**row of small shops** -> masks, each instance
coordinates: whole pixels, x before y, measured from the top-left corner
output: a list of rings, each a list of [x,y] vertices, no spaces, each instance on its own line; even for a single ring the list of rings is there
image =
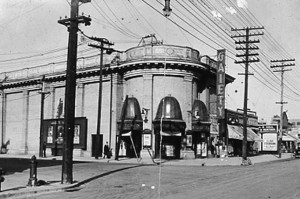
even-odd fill
[[[192,129],[185,131],[186,124],[182,119],[179,103],[174,97],[167,96],[160,102],[155,119],[153,120],[154,130],[154,139],[150,129],[145,130],[140,135],[139,126],[132,123],[135,114],[133,110],[138,108],[126,108],[132,112],[126,114],[125,123],[129,124],[120,137],[120,141],[119,156],[126,156],[133,157],[140,154],[140,151],[144,149],[154,149],[156,157],[169,158],[206,158],[219,157],[223,155],[234,156],[242,156],[243,138],[243,114],[242,110],[233,111],[226,109],[224,120],[210,120],[205,104],[199,100],[195,100],[192,111],[193,118],[192,121]],[[265,125],[258,124],[258,118],[255,112],[249,112],[247,116],[247,155],[257,155],[261,153],[278,153],[278,124],[269,125]],[[292,152],[295,148],[296,144],[300,140],[296,137],[284,132],[282,138],[282,152]],[[128,105],[137,106],[138,102],[133,97],[128,100],[136,103],[128,103]],[[135,122],[139,122],[142,118],[138,118]],[[121,127],[121,119],[118,126]],[[142,145],[138,142],[142,139]]]
[[[225,108],[225,117],[222,121],[209,117],[207,109],[204,103],[199,100],[194,100],[192,111],[192,126],[191,130],[186,130],[186,124],[182,117],[180,106],[175,97],[167,96],[161,100],[154,120],[152,121],[154,132],[150,129],[143,129],[143,121],[145,117],[140,109],[139,103],[137,99],[133,97],[128,97],[123,104],[121,117],[118,122],[118,126],[120,133],[116,140],[117,144],[115,154],[121,157],[128,157],[133,158],[141,156],[141,151],[145,150],[154,151],[153,156],[165,158],[209,158],[218,157],[226,155],[231,156],[242,156],[243,138],[243,114],[242,110],[232,111]],[[258,124],[256,112],[249,112],[247,116],[247,152],[249,156],[264,153],[278,153],[278,124]],[[47,147],[51,148],[53,156],[60,155],[62,147],[63,119],[56,119],[52,120],[45,120],[43,125],[45,130],[44,139],[47,143]],[[86,148],[87,130],[87,118],[76,118],[75,124],[74,148]],[[291,135],[284,131],[282,138],[282,152],[293,152],[299,140],[296,135]],[[92,143],[93,152],[96,148]],[[92,140],[97,139],[92,136]]]

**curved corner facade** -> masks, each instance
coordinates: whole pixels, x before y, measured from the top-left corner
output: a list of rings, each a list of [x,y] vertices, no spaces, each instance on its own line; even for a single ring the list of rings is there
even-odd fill
[[[217,121],[213,118],[216,113],[216,74],[215,61],[207,57],[201,57],[199,51],[188,47],[165,45],[145,45],[132,48],[121,54],[104,55],[102,86],[101,123],[100,130],[100,149],[103,149],[104,143],[108,142],[115,155],[128,157],[143,156],[146,148],[157,156],[162,155],[166,157],[177,158],[182,157],[182,143],[184,143],[184,149],[201,157],[207,157],[211,137],[215,135],[211,127]],[[1,86],[2,91],[1,110],[1,138],[2,146],[7,143],[7,153],[16,154],[38,154],[40,147],[40,135],[47,144],[47,155],[60,155],[62,148],[63,119],[64,115],[65,83],[65,74],[66,66],[62,65],[44,65],[46,66],[1,73],[0,78],[5,79]],[[94,156],[96,147],[97,118],[99,87],[99,57],[91,57],[84,60],[78,60],[77,69],[76,104],[75,109],[74,156]],[[41,104],[41,76],[45,76],[43,87],[47,90],[43,108]],[[226,83],[231,83],[235,79],[226,75]],[[41,122],[41,112],[42,108],[45,114]],[[202,104],[195,107],[195,103]],[[201,118],[197,116],[201,112]]]

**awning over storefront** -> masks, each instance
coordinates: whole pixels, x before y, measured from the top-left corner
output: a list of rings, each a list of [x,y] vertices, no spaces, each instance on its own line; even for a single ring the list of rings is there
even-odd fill
[[[154,120],[153,119],[153,124],[154,128],[157,133],[162,130],[164,132],[172,135],[173,134],[177,132],[184,132],[186,127],[186,122],[182,119],[182,115],[180,106],[176,98],[171,96],[166,96],[161,100],[157,110],[156,116]]]
[[[209,115],[206,107],[204,103],[200,100],[194,100],[194,101],[191,114],[192,114],[192,130],[200,132],[200,131],[204,131],[208,133],[210,132],[210,127],[211,123],[209,120]]]
[[[125,133],[122,134],[123,137],[127,136],[131,136],[131,132],[132,133],[130,130],[129,132]]]
[[[261,142],[264,140],[254,132],[251,128],[247,127],[247,137],[254,141]]]
[[[200,100],[194,100],[193,106],[192,109],[192,114],[193,120],[207,122],[209,122],[209,115],[205,104]]]
[[[170,132],[164,132],[162,131],[159,133],[163,136],[181,136],[181,132],[172,132],[172,134],[168,133]]]
[[[300,140],[299,139],[288,134],[283,134],[282,139],[282,141],[294,141],[299,142]]]
[[[124,101],[122,109],[121,116],[117,123],[119,131],[125,131],[138,130],[142,130],[143,128],[143,123],[141,114],[140,107],[138,100],[134,97],[126,97],[125,101]]]
[[[228,138],[230,139],[234,139],[243,140],[243,127],[239,126],[229,125],[227,125],[228,133]],[[262,141],[262,140],[251,128],[247,128],[247,141]]]
[[[228,133],[228,138],[230,139],[234,139],[243,140],[243,132],[241,128],[239,126],[227,125],[228,129],[227,127]]]

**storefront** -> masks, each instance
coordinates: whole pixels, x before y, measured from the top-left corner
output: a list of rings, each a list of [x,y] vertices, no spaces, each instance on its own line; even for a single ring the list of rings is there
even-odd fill
[[[296,137],[294,137],[294,136],[287,133],[283,133],[282,140],[282,152],[293,153],[295,151],[296,145],[300,140]]]
[[[123,104],[120,120],[118,122],[118,127],[119,133],[117,136],[117,147],[118,147],[116,152],[119,158],[120,157],[126,157],[135,158],[135,157],[139,158],[140,156],[140,152],[142,148],[142,139],[143,123],[139,103],[135,97],[126,97],[126,98]]]
[[[155,120],[154,118],[153,123],[155,134],[155,156],[165,158],[172,158],[179,159],[182,147],[182,143],[184,136],[185,138],[185,133],[186,123],[183,121],[180,106],[178,102],[175,97],[170,96],[166,96],[160,101],[156,115]]]
[[[207,109],[205,105],[202,101],[198,100],[195,100],[193,104],[192,113],[192,143],[195,156],[195,158],[204,158],[208,157],[208,154],[211,154],[212,150],[214,154],[214,150],[215,149],[211,150],[213,146],[215,148],[216,147],[211,145],[210,134],[210,126],[209,117]]]
[[[242,150],[243,132],[243,127],[241,126],[233,125],[229,125],[228,123],[227,127],[228,133],[228,153],[229,155],[240,156],[242,155]],[[262,140],[251,128],[247,127],[247,147],[248,155],[254,155],[258,154],[259,148],[259,146],[258,146],[262,141]]]
[[[244,136],[243,117],[244,119],[243,112],[240,110],[234,111],[226,109],[225,111],[226,115],[225,117],[226,129],[225,145],[227,146],[227,152],[229,156],[242,156],[243,140]],[[257,117],[255,112],[251,111],[249,111],[247,115],[247,155],[254,155],[258,154],[259,150],[259,145],[261,144],[262,140],[259,135],[255,132],[258,127],[258,117]]]

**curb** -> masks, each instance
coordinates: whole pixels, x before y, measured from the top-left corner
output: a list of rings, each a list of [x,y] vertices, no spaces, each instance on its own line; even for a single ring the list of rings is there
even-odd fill
[[[75,183],[69,184],[61,184],[60,182],[56,182],[51,184],[43,185],[32,187],[28,186],[24,186],[13,188],[9,190],[5,190],[2,192],[0,192],[0,199],[5,198],[26,198],[30,196],[37,195],[48,192],[49,193],[54,192],[65,191],[77,188],[79,188],[83,183],[84,185],[86,180],[82,181],[76,181]],[[233,166],[244,166],[240,164],[242,163],[235,163],[229,164],[224,162],[222,162],[226,164],[214,163],[208,163],[206,162],[202,163],[198,162],[198,164],[191,164],[191,166],[210,166],[214,167]],[[250,165],[246,165],[249,166],[254,166],[257,164],[268,164],[274,162],[279,162],[296,160],[298,158],[290,157],[287,157],[283,158],[279,158],[275,159],[256,162],[255,162]],[[144,162],[134,163],[131,162],[123,163],[138,166],[155,166],[158,164],[151,163],[147,161]],[[161,162],[159,163],[163,166],[183,166],[183,164],[179,162]],[[114,162],[113,160],[112,162],[113,164],[119,162],[119,161]],[[98,176],[93,176],[95,177],[91,177],[91,179],[96,177]],[[184,166],[190,166],[185,164]]]
[[[33,195],[46,192],[56,192],[64,190],[66,190],[78,187],[80,182],[78,182],[68,185],[64,185],[60,184],[55,186],[53,185],[46,185],[31,187],[22,187],[21,190],[7,191],[7,193],[3,192],[0,192],[0,198],[16,198]],[[53,186],[51,187],[46,187],[48,186]]]

